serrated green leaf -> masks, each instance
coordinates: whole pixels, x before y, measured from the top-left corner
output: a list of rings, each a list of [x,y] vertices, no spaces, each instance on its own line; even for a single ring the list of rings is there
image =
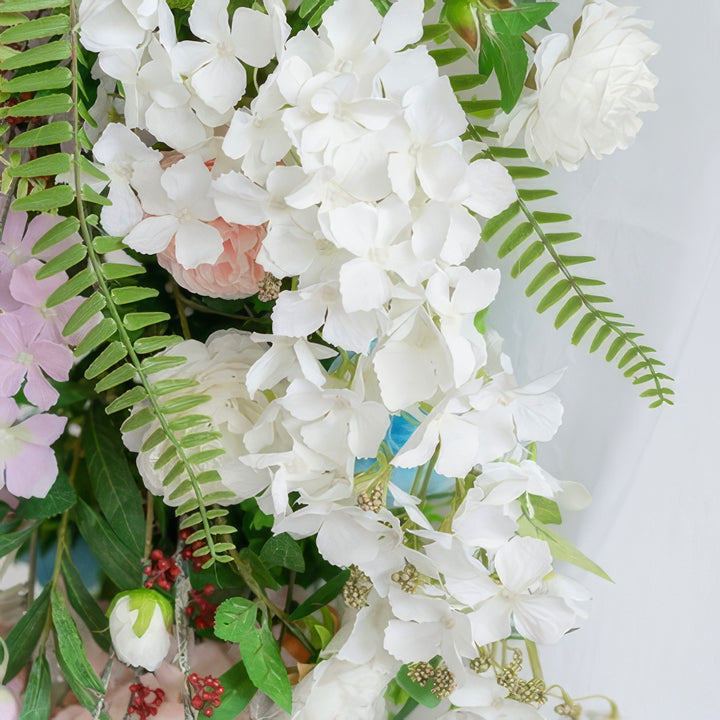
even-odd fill
[[[68,31],[70,27],[68,16],[63,14],[57,14],[36,19],[8,29],[0,34],[0,43],[5,44],[13,44],[23,42],[29,40],[42,38],[62,34]],[[2,10],[6,11],[5,5]]]
[[[36,272],[36,279],[45,279],[70,268],[82,261],[87,255],[87,249],[83,244],[79,243],[71,246],[47,262]]]
[[[166,336],[157,336],[140,338],[134,342],[133,346],[135,351],[140,354],[145,354],[155,352],[177,344],[184,341],[182,337],[175,335],[168,335]]]
[[[0,107],[0,119],[8,116],[15,117],[36,117],[63,114],[69,112],[72,108],[72,101],[69,95],[62,93],[56,93],[49,95],[30,99],[19,103],[13,106]]]
[[[595,336],[591,344],[589,351],[591,353],[595,352],[603,343],[607,339],[611,332],[611,328],[607,325],[603,325],[598,331]]]
[[[102,343],[107,341],[115,334],[117,329],[114,320],[105,316],[99,323],[89,330],[89,331],[76,347],[74,356],[79,357],[89,352]]]
[[[499,258],[503,258],[512,252],[525,242],[534,232],[533,227],[530,222],[523,222],[513,229],[501,245],[497,253]]]
[[[519,4],[514,7],[500,10],[494,10],[487,13],[495,32],[513,35],[521,35],[539,24],[558,6],[558,2],[542,2],[530,4]]]
[[[143,274],[145,271],[144,266],[139,265],[116,263],[108,263],[106,262],[101,265],[102,272],[106,279],[111,280],[122,279]]]
[[[73,217],[64,218],[64,219],[49,230],[35,243],[32,249],[33,254],[38,254],[52,247],[79,230],[79,221]]]
[[[57,121],[25,132],[15,137],[9,142],[8,147],[13,148],[24,148],[58,144],[72,140],[72,127],[68,122],[62,121]]]
[[[147,398],[147,392],[143,386],[137,386],[127,391],[108,405],[106,409],[106,414],[112,414],[128,408],[138,403]]]
[[[505,166],[513,180],[534,179],[541,178],[546,176],[550,173],[546,170],[541,168],[526,166]]]
[[[44,654],[40,654],[33,663],[29,676],[21,714],[18,720],[48,720],[51,708],[51,691],[52,687],[50,670],[48,662]]]
[[[147,299],[157,297],[159,293],[158,289],[132,286],[131,287],[115,288],[111,290],[111,295],[113,300],[117,305],[121,305],[138,302]]]
[[[41,636],[50,607],[50,586],[48,583],[32,604],[29,609],[16,623],[5,638],[9,653],[8,663],[5,671],[4,682],[8,682],[17,675],[28,662]]]
[[[131,363],[126,363],[111,372],[97,383],[95,387],[96,392],[100,393],[121,384],[134,379],[137,373],[136,369]]]
[[[69,602],[80,618],[90,631],[93,639],[103,651],[109,652],[112,648],[109,632],[108,619],[96,601],[86,587],[77,569],[67,554],[62,561],[62,571]]]
[[[541,300],[537,307],[537,311],[540,313],[544,312],[563,298],[571,289],[571,284],[567,279],[563,278],[557,282],[552,287]]]
[[[281,533],[281,534],[273,536],[265,543],[260,553],[260,558],[264,563],[270,567],[278,566],[299,572],[304,572],[305,568],[305,563],[300,545],[287,533]]]
[[[48,90],[62,89],[68,86],[72,81],[72,75],[69,69],[61,66],[45,70],[19,75],[10,80],[5,81],[0,85],[0,89],[4,92],[13,93],[34,92]]]
[[[522,254],[510,270],[511,277],[517,277],[533,263],[543,255],[545,249],[543,242],[538,240],[532,243]]]
[[[518,203],[514,201],[510,206],[500,213],[486,222],[482,230],[482,239],[486,242],[490,240],[496,233],[519,213],[520,207]]]
[[[142,496],[135,482],[125,454],[121,435],[96,402],[86,417],[82,435],[89,479],[102,513],[121,541],[138,556],[142,556],[144,547],[145,525]]]
[[[58,185],[44,190],[35,191],[29,195],[18,199],[13,202],[12,209],[18,211],[47,212],[70,204],[76,199],[73,191],[68,185]]]
[[[68,337],[82,328],[104,308],[106,304],[104,296],[97,292],[84,300],[73,313],[69,319],[62,332],[63,336]]]
[[[99,375],[127,356],[128,352],[124,344],[119,341],[113,341],[104,349],[85,371],[84,375],[87,379],[91,379]]]
[[[85,268],[64,283],[49,296],[46,302],[46,307],[51,308],[61,304],[72,298],[76,297],[84,290],[94,284],[95,280],[95,275],[89,268]]]
[[[346,569],[341,571],[316,591],[293,611],[288,619],[293,622],[304,618],[327,605],[339,595],[350,576],[350,570]]]
[[[558,329],[568,321],[583,305],[582,300],[577,296],[573,296],[568,299],[561,309],[557,316],[554,324],[556,329]]]
[[[434,59],[439,68],[456,62],[466,56],[466,51],[462,48],[441,48],[439,49],[434,49],[429,51],[429,55]]]
[[[509,113],[516,104],[521,94],[526,79],[528,68],[528,58],[524,42],[521,37],[510,35],[497,35],[484,37],[483,47],[492,63],[501,89],[501,106],[504,112]]]

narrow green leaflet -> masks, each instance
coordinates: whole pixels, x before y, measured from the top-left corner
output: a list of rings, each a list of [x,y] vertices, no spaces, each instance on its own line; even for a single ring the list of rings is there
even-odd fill
[[[133,476],[126,458],[120,434],[106,415],[100,405],[95,403],[88,414],[83,432],[83,440],[91,484],[103,514],[120,540],[140,558],[144,550],[145,522],[142,503],[142,496]]]
[[[238,553],[240,560],[248,564],[255,579],[262,587],[276,590],[280,588],[279,583],[275,580],[262,560],[254,553],[248,547],[240,549]]]
[[[0,536],[0,557],[3,557],[21,546],[29,537],[35,528],[35,525],[31,525],[16,532],[3,532]]]
[[[48,720],[51,708],[51,676],[48,661],[44,655],[39,655],[34,662],[29,677],[21,714],[19,720]]]
[[[79,500],[75,510],[78,526],[81,533],[86,540],[104,572],[120,590],[136,588],[139,584],[141,576],[140,572],[142,553],[137,554],[126,545],[122,541],[106,522],[89,507],[83,500]]]
[[[65,472],[60,471],[56,480],[45,498],[31,498],[24,500],[18,509],[20,516],[24,518],[42,520],[57,515],[74,506],[77,496]]]
[[[510,35],[521,35],[540,23],[558,6],[558,2],[540,2],[531,4],[518,4],[517,7],[488,12],[494,31]]]
[[[287,533],[282,533],[272,537],[264,545],[260,553],[260,559],[268,566],[278,566],[287,568],[299,572],[303,572],[305,568],[305,564],[301,548],[297,542]]]
[[[213,720],[235,720],[247,706],[257,690],[249,676],[243,663],[239,662],[218,678],[225,690],[221,698],[220,707],[215,708],[212,716]]]
[[[9,653],[9,662],[6,669],[4,680],[5,684],[18,674],[23,667],[27,664],[40,638],[50,607],[50,587],[48,583],[29,609],[16,624],[5,639]]]
[[[107,652],[111,649],[108,621],[107,617],[86,587],[77,569],[71,560],[67,556],[62,559],[62,573],[68,598],[72,606],[80,618],[92,633],[93,638],[100,648]]]
[[[295,610],[289,617],[289,621],[295,621],[303,618],[322,608],[334,599],[342,590],[350,575],[350,570],[346,569],[341,571],[320,588],[301,604]]]
[[[547,528],[543,523],[536,518],[529,518],[525,515],[518,519],[518,528],[519,534],[537,538],[548,543],[551,553],[555,558],[568,562],[611,582],[613,582],[606,572],[568,541]]]
[[[501,90],[501,106],[504,112],[509,113],[516,104],[522,92],[528,69],[528,59],[524,42],[521,37],[514,35],[497,35],[493,37],[488,37],[484,47],[495,71]]]

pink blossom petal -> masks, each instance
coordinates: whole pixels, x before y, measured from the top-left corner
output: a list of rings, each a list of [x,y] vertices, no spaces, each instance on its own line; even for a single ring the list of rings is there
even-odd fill
[[[9,398],[16,394],[19,390],[26,373],[26,368],[22,365],[0,357],[0,398]]]
[[[45,497],[57,478],[58,469],[56,457],[52,449],[48,446],[43,446],[26,443],[18,453],[12,457],[6,459],[5,479],[8,490],[18,497]]]
[[[51,414],[43,413],[30,417],[22,423],[23,427],[32,434],[32,444],[40,446],[49,446],[57,440],[63,432],[67,422],[67,418]]]
[[[43,374],[39,367],[35,365],[31,365],[27,370],[27,381],[24,390],[25,396],[30,403],[44,410],[49,409],[57,400],[59,393],[52,386]]]
[[[38,280],[35,276],[43,265],[39,260],[31,259],[15,270],[10,283],[10,291],[15,300],[24,304],[39,308],[44,307],[49,296],[67,280],[67,275],[63,272],[48,278]]]
[[[0,428],[8,428],[14,423],[18,416],[18,406],[14,399],[7,397],[0,397]]]
[[[10,211],[6,220],[2,237],[3,246],[11,252],[18,249],[21,243],[27,220],[27,214],[24,212]]]

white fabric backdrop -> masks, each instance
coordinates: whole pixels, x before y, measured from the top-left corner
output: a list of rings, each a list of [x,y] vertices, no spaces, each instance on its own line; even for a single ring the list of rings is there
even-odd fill
[[[640,5],[638,16],[656,21],[651,35],[663,48],[649,65],[661,79],[656,94],[659,112],[644,115],[645,126],[632,147],[600,162],[589,159],[576,173],[554,172],[545,185],[561,192],[549,205],[575,215],[575,227],[586,235],[572,249],[598,258],[593,275],[606,280],[618,310],[645,332],[676,380],[677,404],[673,407],[649,411],[631,384],[599,355],[569,346],[570,330],[554,331],[550,314],[538,316],[523,294],[524,284],[507,278],[490,320],[503,336],[521,382],[564,366],[568,368],[558,389],[565,406],[564,425],[555,440],[540,447],[540,462],[562,479],[582,481],[595,497],[589,509],[566,521],[566,534],[612,575],[615,585],[589,579],[594,598],[591,616],[584,628],[542,652],[547,680],[561,682],[575,696],[600,692],[615,698],[627,720],[669,720],[718,717],[720,704],[719,670],[720,523],[717,518],[716,489],[720,478],[714,456],[720,430],[718,369],[720,294],[720,222],[717,215],[720,155],[715,139],[720,108],[717,90],[717,39],[720,26],[720,4],[710,0],[685,5],[674,0],[646,0],[627,4]],[[563,0],[552,18],[556,30],[566,30],[583,5],[579,0]]]

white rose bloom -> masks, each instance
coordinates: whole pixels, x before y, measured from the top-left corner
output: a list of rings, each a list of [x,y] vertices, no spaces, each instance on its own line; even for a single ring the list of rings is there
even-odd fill
[[[130,666],[141,667],[152,673],[159,668],[170,648],[170,637],[167,626],[172,622],[173,612],[170,603],[161,595],[155,591],[143,588],[122,593],[116,597],[110,607],[109,626],[113,646],[118,659]]]
[[[509,115],[500,115],[491,127],[501,133],[503,144],[507,146],[524,130],[526,148],[531,159],[574,170],[588,153],[599,159],[619,149],[626,149],[643,124],[637,113],[656,109],[653,91],[659,79],[647,68],[646,61],[660,49],[643,31],[652,23],[633,18],[634,8],[620,8],[605,0],[593,0],[584,6],[580,30],[574,40],[563,34],[550,34],[542,40],[535,57],[537,90],[525,95]]]

